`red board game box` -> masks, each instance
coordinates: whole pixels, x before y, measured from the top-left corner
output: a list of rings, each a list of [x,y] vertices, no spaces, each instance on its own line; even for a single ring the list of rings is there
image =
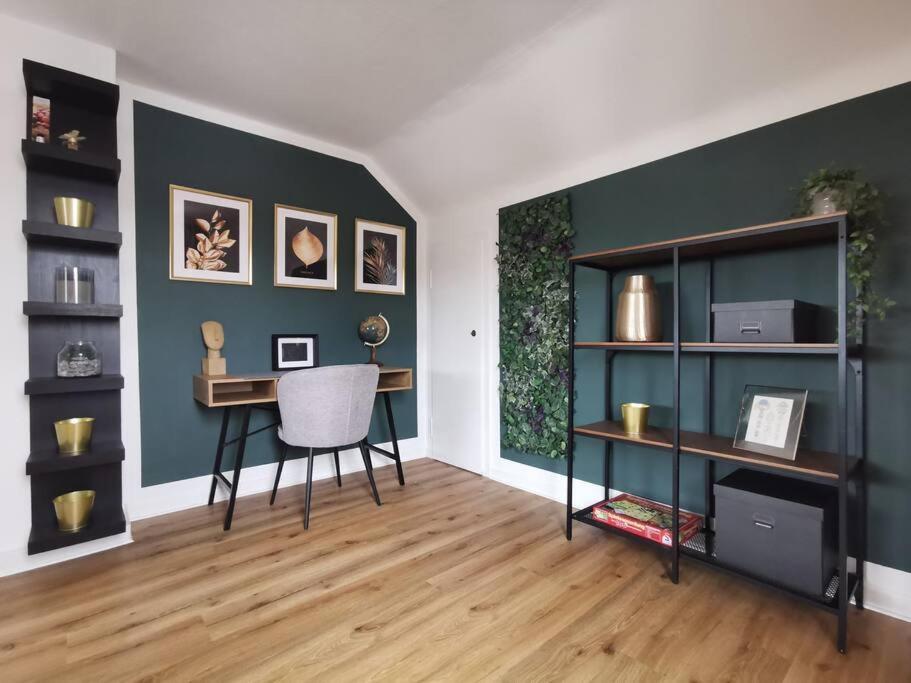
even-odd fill
[[[666,546],[672,546],[672,507],[657,502],[627,494],[621,494],[592,508],[592,517],[598,521]],[[684,543],[702,529],[702,516],[691,512],[679,510],[679,543]]]

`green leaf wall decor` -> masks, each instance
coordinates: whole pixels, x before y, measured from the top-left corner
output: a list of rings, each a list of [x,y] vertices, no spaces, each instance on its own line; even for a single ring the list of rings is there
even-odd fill
[[[546,198],[500,210],[499,243],[500,360],[501,447],[552,458],[565,458],[568,420],[569,316],[568,258],[573,250],[570,205],[568,196]]]

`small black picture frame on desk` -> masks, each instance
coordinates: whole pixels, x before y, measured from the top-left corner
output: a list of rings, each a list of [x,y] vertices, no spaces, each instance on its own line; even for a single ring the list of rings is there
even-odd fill
[[[319,340],[317,334],[272,334],[272,371],[305,369],[319,367]]]
[[[807,390],[751,385],[746,385],[741,402],[740,413],[734,443],[735,448],[795,461],[808,395]]]

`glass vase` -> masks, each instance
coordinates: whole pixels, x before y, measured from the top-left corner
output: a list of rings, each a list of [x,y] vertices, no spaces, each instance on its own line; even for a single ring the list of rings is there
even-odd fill
[[[102,371],[102,362],[101,355],[92,341],[67,341],[57,355],[57,377],[71,378],[76,377],[87,377],[100,375]]]

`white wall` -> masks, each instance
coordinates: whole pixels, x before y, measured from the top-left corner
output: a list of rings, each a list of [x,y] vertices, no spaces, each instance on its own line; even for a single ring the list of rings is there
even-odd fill
[[[29,403],[22,386],[28,377],[28,346],[27,319],[22,313],[22,303],[27,297],[27,265],[26,242],[21,233],[21,220],[26,219],[26,172],[21,153],[21,142],[26,130],[26,99],[21,60],[27,58],[106,80],[113,80],[115,73],[115,55],[114,50],[0,15],[0,204],[3,208],[6,239],[0,254],[0,272],[3,276],[0,291],[0,317],[3,321],[3,333],[0,337],[0,356],[7,359],[7,369],[0,387],[0,412],[4,417],[4,448],[0,458],[0,552],[0,575],[57,561],[120,544],[129,538],[125,535],[28,557],[26,548],[30,525],[30,484],[25,472],[25,463],[29,453]]]

